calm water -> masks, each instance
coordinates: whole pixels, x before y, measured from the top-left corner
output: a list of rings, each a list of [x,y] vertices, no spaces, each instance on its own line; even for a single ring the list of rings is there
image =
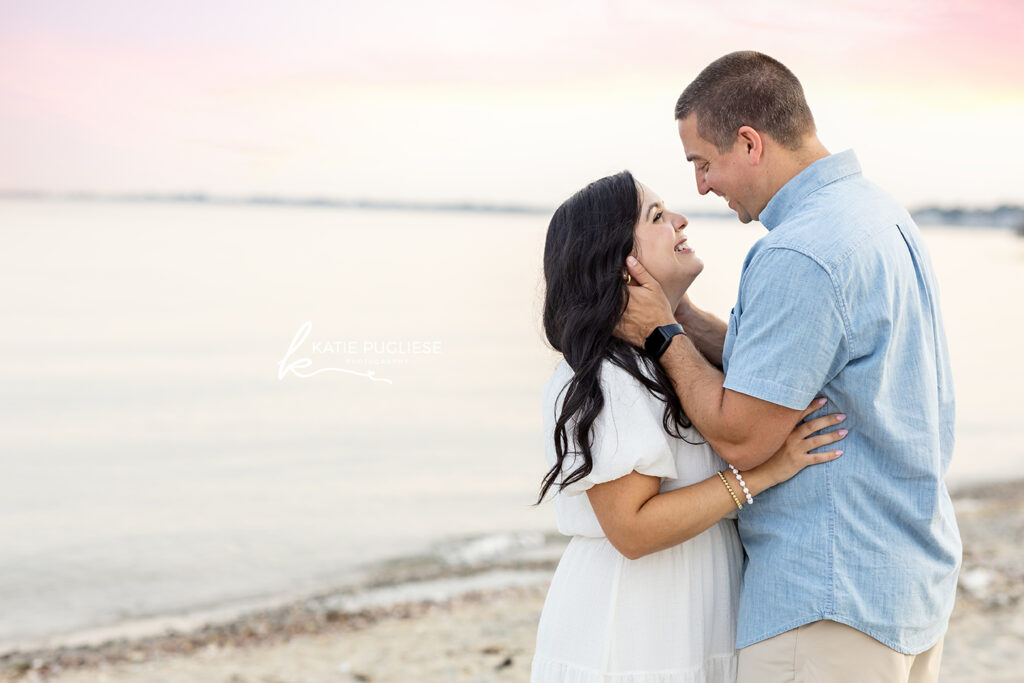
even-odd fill
[[[0,505],[0,651],[23,639],[247,597],[305,590],[331,580],[362,561],[417,552],[442,537],[518,529],[553,529],[551,509],[530,507],[543,468],[539,392],[558,357],[545,347],[539,323],[540,259],[546,217],[271,208],[1,202],[6,247],[0,253],[0,455],[3,465]],[[958,445],[950,483],[1024,474],[1024,415],[1014,389],[1024,385],[1024,361],[1017,352],[1024,329],[1024,241],[1006,231],[926,230],[940,279],[958,392]],[[691,294],[703,306],[725,315],[733,303],[742,256],[762,232],[758,226],[697,220],[689,240],[708,265]]]

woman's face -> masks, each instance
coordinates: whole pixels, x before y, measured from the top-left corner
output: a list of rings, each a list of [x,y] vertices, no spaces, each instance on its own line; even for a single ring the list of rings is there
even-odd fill
[[[685,216],[667,210],[659,196],[643,184],[639,184],[642,210],[634,229],[634,255],[660,284],[674,309],[690,285],[703,269],[704,264],[688,244],[684,231],[688,223]]]

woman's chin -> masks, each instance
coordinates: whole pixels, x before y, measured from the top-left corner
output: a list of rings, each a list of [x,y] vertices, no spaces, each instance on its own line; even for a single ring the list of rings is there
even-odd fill
[[[687,287],[691,283],[703,272],[705,265],[703,261],[698,257],[694,256],[692,264],[688,264],[685,277],[687,281]]]
[[[681,300],[682,297],[697,278],[703,270],[703,263],[701,262],[699,266],[677,281],[679,285],[679,297]]]

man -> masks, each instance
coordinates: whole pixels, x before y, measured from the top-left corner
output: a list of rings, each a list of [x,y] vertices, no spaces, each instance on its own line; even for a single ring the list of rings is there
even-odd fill
[[[698,192],[721,195],[743,223],[758,219],[769,231],[746,256],[738,298],[727,325],[686,301],[673,312],[658,285],[631,256],[626,266],[635,283],[618,334],[636,345],[664,349],[659,360],[672,379],[687,415],[722,457],[740,470],[752,468],[772,456],[816,395],[829,400],[817,414],[845,412],[843,454],[761,494],[739,512],[739,530],[747,553],[738,623],[739,683],[807,682],[937,681],[943,636],[953,607],[961,555],[959,534],[944,481],[953,445],[954,403],[947,348],[930,258],[912,217],[881,189],[864,179],[852,150],[831,156],[819,140],[799,80],[780,62],[753,51],[724,55],[704,69],[679,97],[675,117],[687,160],[694,163]],[[679,322],[685,331],[656,329]]]

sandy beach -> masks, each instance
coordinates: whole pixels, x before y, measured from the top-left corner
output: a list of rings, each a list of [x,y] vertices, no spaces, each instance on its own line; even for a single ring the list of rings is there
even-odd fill
[[[546,550],[484,567],[465,566],[444,576],[439,567],[410,576],[398,571],[361,595],[326,594],[188,631],[172,631],[140,638],[118,638],[94,645],[9,653],[0,657],[0,680],[72,683],[192,681],[199,683],[453,682],[527,681],[536,630],[549,578],[558,558],[549,543]],[[946,639],[941,680],[945,683],[1024,682],[1024,484],[1013,482],[964,488],[954,495],[965,548],[958,600]]]

